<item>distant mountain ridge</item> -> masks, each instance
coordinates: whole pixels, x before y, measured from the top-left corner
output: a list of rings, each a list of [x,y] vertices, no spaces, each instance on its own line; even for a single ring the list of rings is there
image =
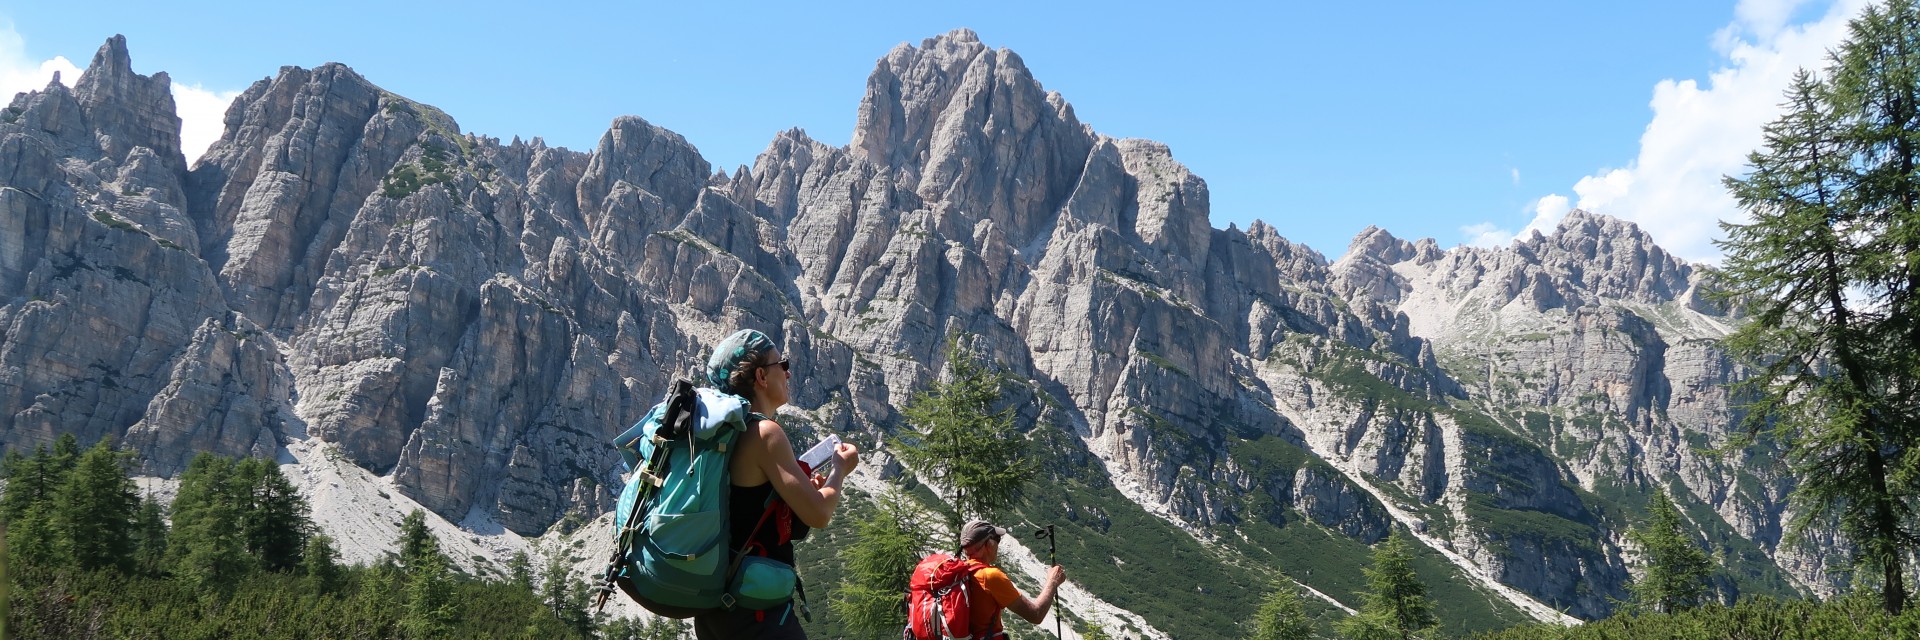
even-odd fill
[[[851,144],[836,148],[793,130],[778,134],[752,166],[717,172],[683,137],[633,116],[618,118],[591,153],[464,133],[447,113],[387,92],[342,65],[281,69],[234,100],[222,138],[189,170],[165,74],[137,75],[123,37],[108,39],[77,83],[14,96],[0,127],[0,447],[30,447],[67,431],[137,447],[150,474],[170,477],[198,450],[284,457],[288,446],[340,456],[452,523],[495,523],[522,537],[610,509],[620,477],[606,439],[634,420],[720,337],[741,326],[768,330],[797,362],[792,424],[884,442],[909,394],[937,374],[945,338],[963,333],[1025,385],[1020,414],[1036,431],[1062,433],[1074,480],[1058,505],[1022,514],[1098,527],[1125,520],[1200,545],[1183,563],[1199,574],[1270,567],[1350,607],[1358,565],[1307,571],[1302,554],[1348,557],[1402,525],[1420,535],[1433,579],[1458,590],[1454,615],[1482,628],[1520,619],[1607,615],[1629,576],[1625,531],[1654,486],[1672,490],[1703,537],[1737,572],[1723,586],[1749,593],[1831,592],[1826,553],[1781,545],[1787,489],[1758,450],[1739,460],[1712,456],[1738,418],[1723,385],[1743,375],[1714,342],[1737,323],[1704,299],[1701,270],[1666,253],[1633,224],[1583,212],[1505,249],[1442,248],[1369,228],[1336,263],[1260,221],[1245,230],[1211,228],[1207,186],[1158,142],[1101,136],[1031,77],[1020,57],[961,29],[886,53],[870,76]],[[1251,612],[1250,598],[1214,591],[1222,608],[1141,612],[1142,595],[1096,586],[1121,568],[1078,567],[1092,596],[1135,611],[1159,634],[1225,633]],[[1122,558],[1123,548],[1098,546],[1087,557]]]

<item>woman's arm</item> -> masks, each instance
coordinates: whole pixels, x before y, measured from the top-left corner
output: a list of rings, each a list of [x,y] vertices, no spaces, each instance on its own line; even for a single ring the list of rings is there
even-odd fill
[[[790,442],[781,426],[770,420],[762,420],[755,427],[757,437],[752,440],[759,445],[752,453],[757,459],[756,464],[765,474],[779,496],[786,502],[801,521],[812,528],[824,528],[829,524],[842,494],[841,485],[846,474],[852,470],[857,461],[851,445],[843,444],[836,451],[836,463],[826,480],[818,487],[800,467]]]

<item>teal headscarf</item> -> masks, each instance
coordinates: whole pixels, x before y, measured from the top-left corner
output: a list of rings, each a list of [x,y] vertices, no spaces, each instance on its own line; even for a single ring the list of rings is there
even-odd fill
[[[717,345],[707,363],[706,376],[708,383],[721,391],[736,392],[730,387],[729,377],[734,373],[761,361],[765,354],[775,349],[776,345],[767,335],[757,330],[743,329],[727,337]]]

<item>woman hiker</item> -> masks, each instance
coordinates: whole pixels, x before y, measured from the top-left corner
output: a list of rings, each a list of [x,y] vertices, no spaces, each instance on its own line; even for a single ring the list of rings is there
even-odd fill
[[[749,403],[749,426],[736,443],[738,449],[731,458],[729,558],[748,545],[757,545],[756,552],[791,566],[794,562],[792,540],[803,538],[810,529],[827,526],[841,498],[843,480],[859,464],[858,449],[844,442],[836,447],[832,467],[824,476],[811,476],[799,466],[792,444],[772,416],[790,400],[791,365],[766,334],[753,330],[742,330],[721,341],[708,361],[707,380],[716,388],[745,398]],[[736,607],[695,616],[695,635],[702,640],[741,638],[804,639],[806,635],[792,611],[755,611]],[[777,494],[783,505],[761,526],[770,495]]]

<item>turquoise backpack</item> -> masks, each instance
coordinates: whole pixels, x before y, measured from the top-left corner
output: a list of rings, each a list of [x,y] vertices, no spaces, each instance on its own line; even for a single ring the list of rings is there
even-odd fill
[[[787,603],[797,584],[792,568],[775,561],[772,569],[741,554],[728,554],[730,473],[730,458],[739,435],[749,424],[746,400],[680,379],[645,417],[613,440],[631,474],[617,502],[614,524],[616,547],[599,590],[598,609],[616,587],[654,614],[685,619],[706,611],[737,606],[762,610]]]

